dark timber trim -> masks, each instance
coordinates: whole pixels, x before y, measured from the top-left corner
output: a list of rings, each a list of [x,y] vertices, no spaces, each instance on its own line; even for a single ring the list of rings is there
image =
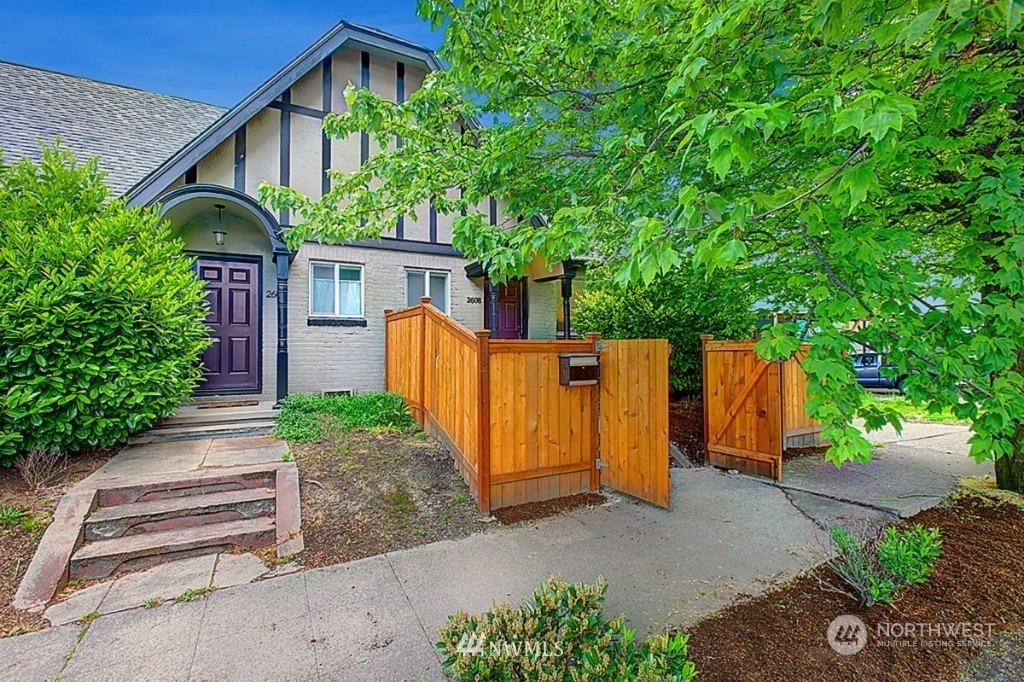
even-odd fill
[[[275,109],[281,111],[286,111],[291,114],[296,114],[319,119],[323,119],[328,112],[323,110],[317,109],[295,104],[280,102],[276,100],[268,104],[268,108]]]
[[[497,201],[493,196],[489,198],[489,224],[493,226],[497,225]]]
[[[362,50],[361,55],[361,88],[370,89],[370,53]],[[369,135],[365,130],[360,132],[360,166],[364,165],[369,159]]]
[[[345,243],[346,246],[393,251],[455,257],[463,258],[461,253],[449,244],[424,242],[416,240],[383,237],[379,240],[361,240]]]
[[[245,192],[245,178],[246,134],[246,126],[244,125],[234,133],[234,189],[241,192]]]
[[[432,243],[437,243],[438,239],[437,231],[438,229],[438,218],[437,211],[435,207],[433,197],[431,197],[429,204],[429,241]]]
[[[197,184],[198,180],[198,170],[196,165],[193,165],[185,172],[184,177],[184,184]]]
[[[360,50],[376,50],[394,55],[408,63],[422,64],[428,71],[442,70],[443,66],[433,53],[428,49],[374,29],[346,22],[340,22],[312,45],[246,97],[215,123],[134,186],[126,195],[132,206],[149,205],[190,167],[198,162],[225,141],[239,128],[329,55],[344,47]]]
[[[290,186],[290,153],[291,131],[290,119],[291,113],[288,108],[282,108],[280,126],[280,166],[279,177],[280,185],[284,187]],[[279,218],[281,225],[289,223],[289,213],[288,209],[281,209]],[[281,95],[282,104],[291,105],[291,97],[290,88]]]
[[[396,99],[398,103],[405,103],[405,62],[398,61],[396,67]],[[400,215],[397,220],[396,224],[395,235],[397,239],[404,239],[405,234],[405,215]],[[403,140],[400,135],[396,135],[396,147],[400,149],[403,145]]]
[[[331,153],[332,149],[331,140],[325,131],[321,130],[322,142],[322,163],[321,192],[324,196],[330,191],[331,181],[329,174],[332,163]],[[333,106],[332,97],[333,88],[332,77],[332,69],[333,59],[330,55],[322,61],[322,105],[325,112],[330,112]]]

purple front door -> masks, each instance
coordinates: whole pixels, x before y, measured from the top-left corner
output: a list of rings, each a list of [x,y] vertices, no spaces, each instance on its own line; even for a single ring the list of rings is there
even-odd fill
[[[211,309],[206,321],[213,343],[205,352],[202,359],[204,380],[199,389],[200,393],[233,393],[256,392],[260,391],[260,347],[259,324],[260,263],[208,258],[199,258],[196,263],[197,273],[206,283],[207,298]]]
[[[492,334],[492,338],[503,339],[519,339],[524,338],[524,284],[523,280],[514,280],[500,286],[498,300],[498,323],[496,332]],[[485,315],[488,328],[490,328],[490,315],[488,306]]]

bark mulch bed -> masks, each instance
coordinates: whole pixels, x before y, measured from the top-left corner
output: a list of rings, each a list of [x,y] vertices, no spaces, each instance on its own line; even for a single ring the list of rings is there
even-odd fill
[[[929,624],[992,623],[992,634],[1021,629],[1024,608],[1024,553],[1021,549],[1024,535],[1024,510],[1007,503],[999,505],[978,496],[962,495],[950,503],[921,513],[910,522],[942,528],[944,549],[930,582],[919,588],[909,589],[895,605],[866,608],[850,597],[822,589],[820,580],[839,586],[829,569],[821,567],[775,591],[734,605],[699,623],[691,631],[691,653],[703,681],[772,680],[956,680],[963,662],[978,655],[980,650],[955,637],[939,638],[945,646],[927,646],[912,637],[895,638],[896,646],[880,646],[876,626],[880,623],[925,623]],[[831,620],[843,614],[859,616],[868,627],[868,643],[858,654],[842,656],[831,650],[825,635]]]
[[[606,502],[607,498],[603,495],[591,492],[578,494],[545,501],[535,502],[497,509],[493,512],[493,516],[503,525],[508,525],[521,522],[537,520],[549,517],[577,508],[598,506]]]
[[[340,431],[314,443],[290,443],[290,449],[299,469],[302,522],[305,550],[296,558],[303,567],[311,568],[331,565],[442,540],[463,538],[486,527],[470,492],[454,468],[451,456],[440,444],[421,433],[387,433]]]
[[[681,452],[691,463],[702,466],[705,461],[704,428],[704,415],[702,399],[684,397],[669,403],[669,435],[670,441],[674,442]]]
[[[101,466],[117,452],[117,448],[80,453],[69,457],[68,470],[53,485],[30,491],[14,468],[0,469],[0,509],[15,507],[23,512],[16,522],[5,523],[0,519],[0,638],[11,636],[39,629],[46,625],[40,614],[15,610],[10,604],[58,503],[64,493]]]

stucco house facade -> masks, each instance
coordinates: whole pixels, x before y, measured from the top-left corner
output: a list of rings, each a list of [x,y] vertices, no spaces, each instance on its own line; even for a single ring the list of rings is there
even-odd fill
[[[342,22],[230,110],[0,61],[0,141],[5,163],[39,156],[39,143],[49,144],[57,137],[81,159],[97,156],[113,192],[134,205],[156,205],[196,259],[196,274],[207,282],[211,311],[208,321],[214,343],[203,358],[205,378],[195,398],[200,401],[243,395],[262,401],[280,401],[288,392],[333,393],[377,391],[384,388],[384,310],[405,308],[428,294],[437,307],[472,329],[492,329],[492,337],[554,339],[571,297],[572,264],[534,263],[525,279],[490,288],[485,269],[468,261],[452,245],[452,220],[425,205],[415,215],[403,216],[381,240],[339,245],[308,242],[292,252],[281,239],[294,217],[262,207],[256,198],[261,182],[290,186],[316,199],[329,189],[327,170],[355,171],[374,151],[366,134],[333,141],[320,128],[325,113],[345,111],[344,90],[349,82],[402,102],[440,65],[431,51],[377,30]],[[505,221],[501,199],[493,198],[481,209],[495,222]]]

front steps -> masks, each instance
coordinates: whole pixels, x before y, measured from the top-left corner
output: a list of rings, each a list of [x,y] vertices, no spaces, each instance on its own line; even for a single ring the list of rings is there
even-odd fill
[[[274,544],[276,539],[277,491],[277,472],[272,469],[185,475],[174,480],[127,483],[98,490],[95,500],[96,508],[84,519],[82,541],[69,560],[69,579],[101,579],[118,572],[149,567],[158,563],[203,554],[227,551],[237,548],[250,550]]]
[[[261,403],[257,405],[240,407],[210,407],[192,406],[184,407],[171,417],[163,421],[148,431],[136,434],[129,439],[130,445],[211,438],[240,437],[270,435],[275,428],[277,411],[273,407],[272,403]]]
[[[210,467],[152,475],[106,479],[91,477],[71,490],[61,500],[11,603],[18,609],[41,610],[69,580],[92,580],[188,557],[274,546],[279,557],[293,556],[303,550],[298,470],[294,462],[269,461],[257,464]]]

